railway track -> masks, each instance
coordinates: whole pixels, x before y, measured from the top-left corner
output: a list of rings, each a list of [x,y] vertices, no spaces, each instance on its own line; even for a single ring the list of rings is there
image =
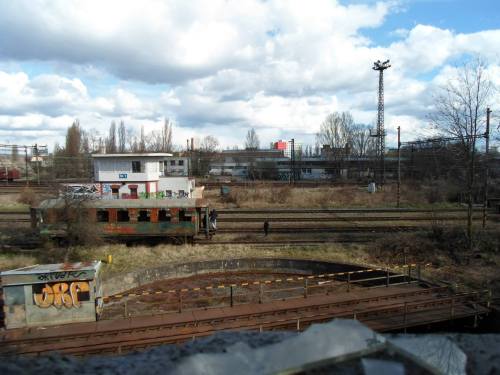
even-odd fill
[[[190,311],[145,317],[139,317],[91,323],[79,323],[40,330],[34,329],[17,329],[6,331],[0,334],[0,353],[4,355],[10,353],[34,355],[55,351],[66,354],[81,355],[113,353],[119,353],[167,343],[178,343],[226,330],[266,330],[287,329],[302,330],[313,323],[328,321],[334,318],[354,318],[381,332],[485,314],[490,310],[480,304],[485,301],[480,293],[453,294],[440,288],[431,288],[425,289],[409,286],[403,287],[379,288],[334,295],[317,295],[304,298],[277,302]]]
[[[402,208],[382,207],[380,208],[289,208],[251,209],[222,209],[218,210],[218,214],[231,215],[264,214],[304,214],[308,213],[313,214],[342,214],[353,213],[357,214],[378,213],[449,213],[467,213],[467,209],[458,207],[454,208]],[[475,207],[473,211],[482,212],[482,207]],[[488,212],[494,212],[494,209],[488,209]]]

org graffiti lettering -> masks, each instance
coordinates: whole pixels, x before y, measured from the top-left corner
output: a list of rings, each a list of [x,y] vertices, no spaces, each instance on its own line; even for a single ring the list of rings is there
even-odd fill
[[[58,308],[64,307],[69,308],[75,307],[78,308],[81,306],[81,301],[79,298],[79,293],[84,292],[89,292],[90,288],[88,282],[84,281],[76,281],[78,282],[73,282],[68,285],[68,283],[63,283],[45,284],[45,286],[40,293],[34,293],[33,297],[36,305],[41,308],[47,308],[51,306]]]

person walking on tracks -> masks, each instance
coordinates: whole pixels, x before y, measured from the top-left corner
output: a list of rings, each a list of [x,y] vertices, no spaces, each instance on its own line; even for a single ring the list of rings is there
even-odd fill
[[[217,222],[216,224],[218,214],[217,213],[215,209],[212,209],[209,214],[209,219],[211,228],[215,231],[217,230],[217,226],[216,228]]]
[[[269,230],[269,224],[268,220],[265,220],[263,227],[265,237],[266,235],[267,237]]]

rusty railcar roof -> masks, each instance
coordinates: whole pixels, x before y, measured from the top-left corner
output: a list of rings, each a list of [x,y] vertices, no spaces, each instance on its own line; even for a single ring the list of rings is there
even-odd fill
[[[42,209],[55,208],[62,208],[66,205],[72,206],[72,204],[79,205],[90,208],[122,208],[124,209],[133,208],[200,208],[208,207],[207,201],[203,199],[190,198],[174,199],[94,199],[78,202],[78,199],[73,201],[66,201],[60,197],[55,199],[48,199],[41,202],[36,208]]]

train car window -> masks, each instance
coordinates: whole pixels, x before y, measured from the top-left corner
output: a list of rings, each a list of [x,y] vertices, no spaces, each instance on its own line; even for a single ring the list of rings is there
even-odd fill
[[[117,221],[120,222],[129,222],[130,220],[130,219],[129,215],[128,210],[118,210],[117,213]]]
[[[139,210],[138,221],[141,222],[149,222],[150,220],[150,212],[147,210]]]
[[[183,166],[184,164],[184,160],[179,160],[178,163],[179,166]]]
[[[106,210],[97,210],[97,222],[108,222],[109,220],[109,212]]]
[[[179,221],[182,222],[191,222],[191,215],[190,213],[186,213],[185,210],[180,210],[179,213]]]
[[[169,210],[161,209],[158,214],[158,221],[161,222],[170,222],[171,220],[171,218]]]
[[[55,214],[55,217],[57,222],[68,221],[69,218],[68,217],[66,210],[62,209],[56,209],[54,210]]]
[[[141,162],[139,161],[132,161],[132,172],[135,173],[140,173],[141,171]]]
[[[167,190],[165,191],[166,197],[167,198],[172,198],[172,190]]]

